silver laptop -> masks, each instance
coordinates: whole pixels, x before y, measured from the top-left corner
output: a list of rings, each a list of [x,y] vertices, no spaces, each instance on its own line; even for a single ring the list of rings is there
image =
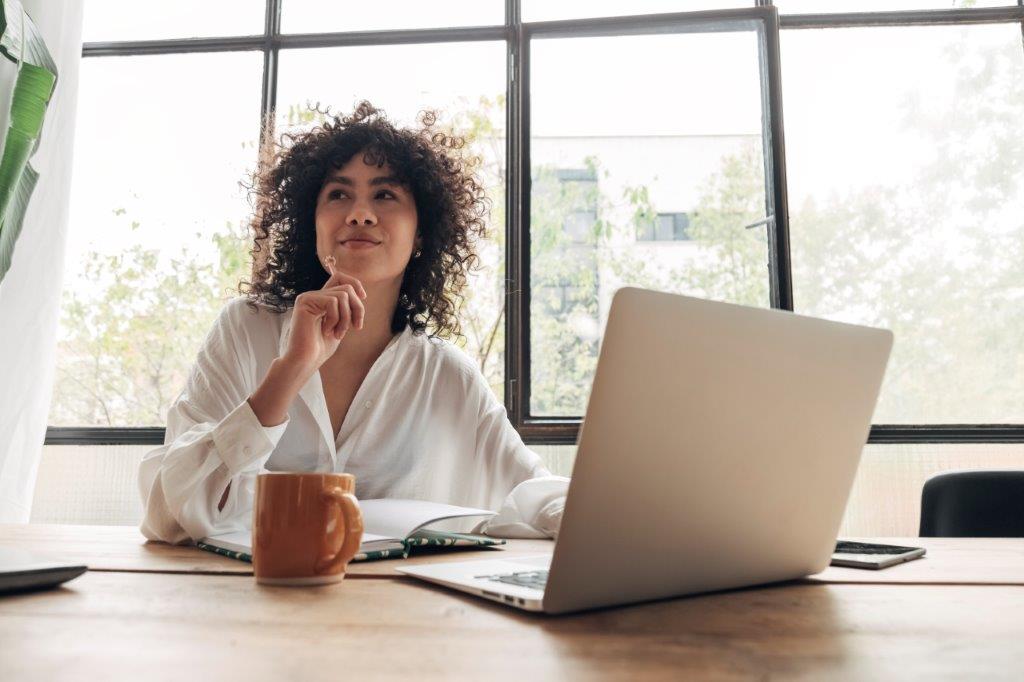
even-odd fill
[[[639,289],[623,287],[614,296],[583,425],[560,532],[553,554],[520,559],[454,562],[398,568],[403,573],[523,609],[554,614],[793,579],[823,570],[828,565],[870,424],[893,339],[889,331]]]

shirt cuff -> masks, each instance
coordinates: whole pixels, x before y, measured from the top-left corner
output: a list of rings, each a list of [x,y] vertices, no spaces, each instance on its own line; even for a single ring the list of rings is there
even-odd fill
[[[282,424],[268,427],[261,424],[246,398],[212,430],[212,439],[222,460],[232,476],[241,472],[255,462],[268,457],[273,451],[289,423],[288,419]]]
[[[284,433],[289,423],[289,419],[286,417],[286,421],[279,425],[273,426],[263,426],[264,432],[269,440],[272,442],[275,448]]]
[[[556,538],[559,530],[569,482],[568,478],[556,476],[545,476],[526,480],[518,484],[506,498],[498,514],[489,518],[479,531],[492,536],[512,538]]]

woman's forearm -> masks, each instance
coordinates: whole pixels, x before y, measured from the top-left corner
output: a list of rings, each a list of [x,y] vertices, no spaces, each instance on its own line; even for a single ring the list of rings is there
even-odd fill
[[[254,413],[263,426],[274,426],[282,424],[287,418],[289,407],[301,388],[316,370],[311,371],[297,366],[279,357],[273,361],[259,387],[249,396],[248,401]]]

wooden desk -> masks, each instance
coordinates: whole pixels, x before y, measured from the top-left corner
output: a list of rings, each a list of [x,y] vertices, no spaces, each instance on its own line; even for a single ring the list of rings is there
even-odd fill
[[[251,565],[188,546],[174,546],[161,543],[147,543],[137,528],[130,526],[92,526],[29,524],[0,524],[0,546],[16,547],[62,560],[83,562],[95,571],[232,574],[251,576]],[[807,580],[819,582],[953,584],[991,584],[1024,585],[1024,539],[984,538],[867,538],[864,540],[926,547],[929,551],[925,558],[879,571],[831,567]],[[396,567],[450,560],[521,556],[552,551],[552,542],[517,540],[499,549],[472,549],[419,553],[405,560],[350,563],[348,574],[354,577],[399,577]]]
[[[0,547],[14,547],[58,560],[84,564],[94,571],[120,571],[233,574],[252,575],[251,565],[189,546],[175,546],[162,543],[147,543],[138,528],[133,526],[60,525],[55,524],[0,524]]]
[[[149,680],[271,680],[411,678],[419,680],[498,679],[732,680],[747,679],[1019,679],[1024,666],[1024,587],[818,584],[800,583],[714,594],[561,617],[532,615],[405,579],[353,580],[319,588],[268,588],[231,575],[89,572],[60,589],[0,598],[0,680],[144,679]]]
[[[833,569],[802,581],[559,617],[531,615],[392,574],[399,562],[355,563],[344,583],[316,588],[272,588],[255,585],[247,565],[193,548],[144,543],[136,529],[80,526],[0,525],[0,544],[83,561],[97,568],[55,590],[0,597],[0,680],[44,680],[97,678],[267,680],[361,676],[430,679],[864,679],[1021,679],[1024,655],[1024,539],[895,539],[928,546],[930,559],[879,572]],[[550,549],[551,542],[513,542],[504,555]],[[405,561],[439,561],[453,557],[442,553]],[[459,553],[458,557],[491,557],[494,551]]]

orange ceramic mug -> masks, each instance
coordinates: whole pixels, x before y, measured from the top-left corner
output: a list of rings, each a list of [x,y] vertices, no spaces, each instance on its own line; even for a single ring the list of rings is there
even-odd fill
[[[354,492],[355,477],[350,474],[272,472],[258,475],[256,483],[253,525],[253,560],[255,577],[258,583],[274,585],[313,585],[337,582],[344,578],[346,566],[360,547],[364,522]]]

